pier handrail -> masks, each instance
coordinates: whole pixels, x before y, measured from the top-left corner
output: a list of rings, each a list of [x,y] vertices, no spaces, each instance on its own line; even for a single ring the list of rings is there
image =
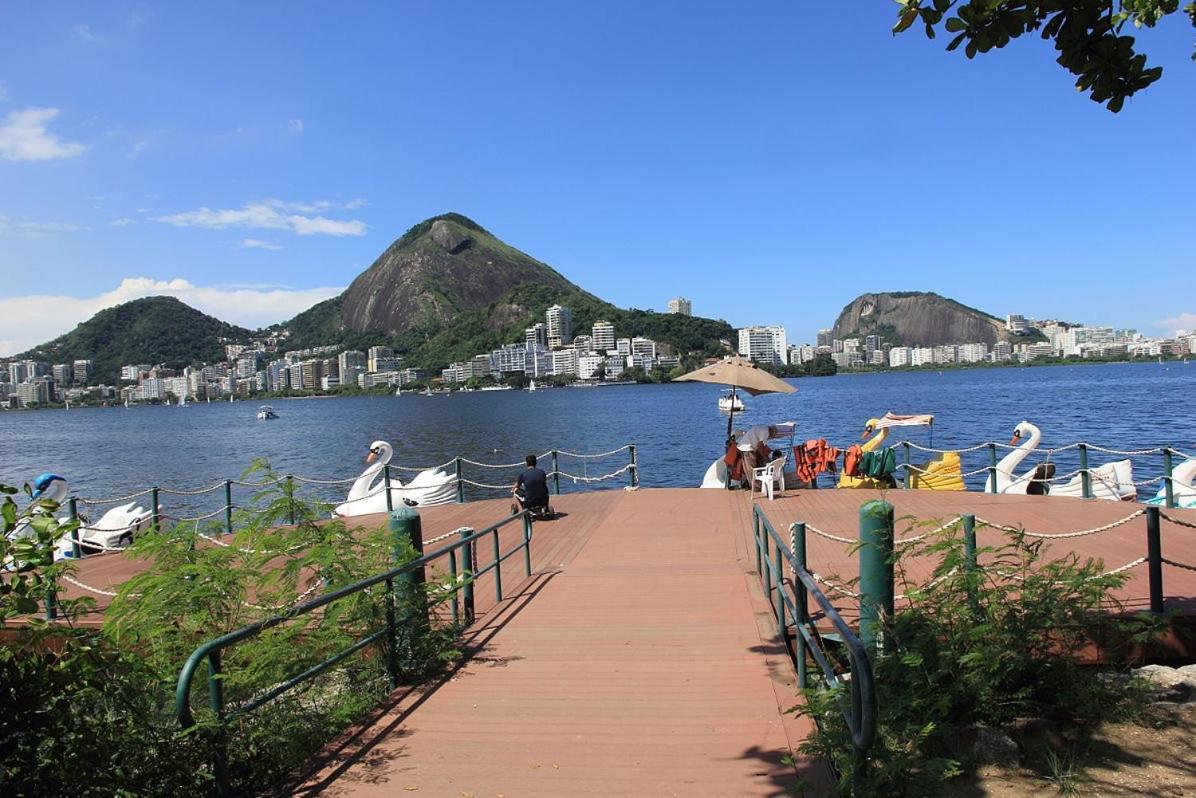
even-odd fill
[[[806,652],[810,653],[821,670],[828,685],[837,689],[843,681],[834,670],[809,617],[807,595],[812,596],[842,639],[851,667],[849,700],[841,711],[850,731],[855,761],[853,784],[857,792],[865,777],[867,753],[876,736],[876,694],[871,662],[862,641],[841,617],[805,567],[804,532],[799,535],[794,523],[789,546],[782,540],[758,503],[753,505],[753,530],[756,548],[756,570],[763,582],[767,598],[773,609],[778,633],[788,649],[788,627],[791,620],[795,631],[795,648],[789,652],[796,665],[799,685],[804,689],[808,686]],[[784,589],[784,562],[787,562],[796,580],[791,593]]]
[[[182,666],[176,685],[175,715],[183,729],[191,729],[196,723],[190,704],[192,684],[200,664],[207,662],[210,708],[221,727],[230,719],[252,711],[374,643],[385,643],[389,684],[392,690],[400,684],[397,656],[396,580],[409,577],[418,582],[425,565],[448,556],[450,581],[446,593],[452,592],[452,616],[454,623],[461,619],[458,594],[463,594],[465,622],[472,622],[474,613],[473,587],[479,576],[494,570],[496,599],[502,601],[501,562],[523,550],[525,575],[530,577],[532,528],[529,510],[522,510],[478,531],[461,528],[460,539],[414,559],[401,566],[336,589],[203,643],[194,650]],[[223,650],[281,624],[379,584],[385,584],[386,622],[384,626],[365,635],[348,647],[248,700],[226,715],[220,654]],[[218,795],[228,795],[225,742],[222,734],[215,737],[214,774]],[[520,542],[504,553],[500,552],[499,529],[517,520],[523,520],[523,534]],[[494,560],[484,568],[477,566],[474,560],[477,540],[492,535]],[[461,551],[462,570],[457,569],[457,554]]]

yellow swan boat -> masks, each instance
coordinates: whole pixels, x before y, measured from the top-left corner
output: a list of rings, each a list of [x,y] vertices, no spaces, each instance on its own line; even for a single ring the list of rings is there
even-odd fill
[[[967,489],[962,478],[961,462],[958,452],[945,452],[940,457],[925,463],[911,463],[907,473],[907,484],[911,489],[949,491],[963,491]],[[898,415],[888,412],[881,418],[868,419],[861,437],[873,436],[860,447],[865,452],[876,450],[882,446],[889,435],[890,429],[895,426],[930,426],[933,422],[933,415]],[[840,477],[837,488],[879,488],[887,486],[874,479],[866,477],[853,477],[843,473]]]

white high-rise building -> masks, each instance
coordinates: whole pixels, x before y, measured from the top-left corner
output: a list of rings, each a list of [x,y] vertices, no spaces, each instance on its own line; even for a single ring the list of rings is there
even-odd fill
[[[600,320],[595,322],[592,329],[592,338],[591,345],[593,349],[600,352],[604,352],[615,349],[615,336],[614,325],[608,322]]]
[[[556,348],[572,341],[572,313],[570,308],[557,305],[553,305],[546,310],[546,324],[549,347]]]
[[[692,316],[692,304],[690,300],[683,297],[679,297],[669,300],[667,313],[676,314],[688,316]]]
[[[739,354],[754,361],[783,366],[788,350],[787,336],[785,329],[777,324],[768,326],[753,326],[739,330]]]
[[[605,365],[606,357],[595,353],[579,355],[577,359],[577,374],[580,380],[591,380],[596,379],[599,369]]]
[[[911,349],[911,356],[910,365],[915,366],[931,365],[935,362],[933,348],[927,347],[916,347]]]
[[[910,365],[912,356],[911,347],[902,347],[894,346],[889,351],[889,366],[893,368]]]
[[[565,348],[552,351],[552,375],[577,375],[578,371],[578,354],[576,349],[570,348]]]

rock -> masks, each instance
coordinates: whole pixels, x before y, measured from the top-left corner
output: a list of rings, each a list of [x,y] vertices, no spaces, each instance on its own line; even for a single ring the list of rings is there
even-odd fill
[[[1175,669],[1180,673],[1184,675],[1190,681],[1196,682],[1196,664],[1188,664]]]
[[[450,253],[455,254],[466,248],[472,239],[460,229],[443,220],[437,220],[431,227],[431,236],[434,241]]]
[[[981,727],[977,729],[976,740],[973,747],[973,755],[980,762],[989,764],[1008,765],[1017,765],[1019,758],[1019,749],[1017,743],[1008,735],[998,730]]]
[[[1184,702],[1196,691],[1196,678],[1178,669],[1160,665],[1147,665],[1135,670],[1134,675],[1150,684],[1152,688],[1151,700],[1158,701]]]

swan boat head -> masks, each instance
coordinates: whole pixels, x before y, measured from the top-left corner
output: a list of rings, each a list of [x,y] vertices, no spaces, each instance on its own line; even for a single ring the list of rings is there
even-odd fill
[[[68,482],[61,476],[47,472],[38,476],[32,484],[32,492],[31,497],[36,500],[51,501],[60,504],[68,492]]]
[[[364,462],[370,464],[376,463],[380,466],[385,465],[389,462],[393,455],[393,449],[388,442],[380,440],[375,440],[370,446]]]

